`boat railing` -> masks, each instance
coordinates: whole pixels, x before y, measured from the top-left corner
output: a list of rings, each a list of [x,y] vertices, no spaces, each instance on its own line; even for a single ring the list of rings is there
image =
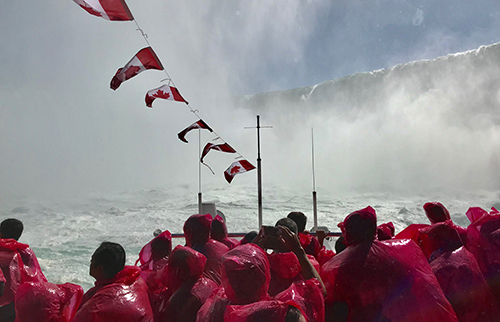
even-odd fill
[[[228,233],[228,237],[233,237],[231,238],[238,237],[243,237],[247,234],[245,233]],[[342,233],[340,232],[329,232],[327,235],[327,237],[338,237],[342,235]],[[173,235],[172,233],[172,238],[184,238],[184,234],[180,233],[174,233]],[[315,233],[311,233],[311,235],[315,236],[316,235]]]

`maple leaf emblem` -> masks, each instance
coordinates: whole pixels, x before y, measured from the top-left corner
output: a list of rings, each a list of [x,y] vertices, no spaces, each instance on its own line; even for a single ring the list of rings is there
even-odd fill
[[[156,94],[159,97],[167,99],[170,97],[170,93],[165,92],[162,90],[158,90]]]
[[[235,174],[239,173],[241,168],[241,166],[237,165],[235,165],[230,171],[230,173],[234,175]]]

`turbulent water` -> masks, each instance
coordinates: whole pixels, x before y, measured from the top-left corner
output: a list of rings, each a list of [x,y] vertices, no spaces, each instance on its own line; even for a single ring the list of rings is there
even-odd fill
[[[92,286],[93,280],[88,274],[91,253],[103,241],[114,241],[122,244],[126,250],[128,264],[133,264],[141,247],[151,239],[155,229],[167,229],[173,233],[181,233],[184,219],[197,212],[197,196],[190,193],[190,187],[185,186],[142,191],[123,192],[115,195],[80,197],[76,200],[39,200],[24,198],[2,203],[0,213],[2,218],[13,217],[21,219],[25,225],[25,231],[20,241],[31,244],[49,281],[56,283],[72,282],[81,285],[86,289]],[[491,207],[500,201],[500,191],[496,192],[465,193],[452,195],[435,194],[431,195],[398,195],[387,193],[336,195],[318,190],[318,224],[329,227],[333,231],[338,231],[337,224],[350,212],[370,205],[376,209],[379,223],[391,221],[395,224],[397,231],[414,222],[426,223],[426,219],[421,205],[428,201],[439,200],[447,206],[455,223],[462,225],[467,225],[466,210],[471,206]],[[229,187],[204,193],[204,200],[215,202],[217,206],[226,216],[229,232],[246,232],[257,229],[257,193],[254,186],[242,187]],[[306,191],[301,192],[264,186],[263,224],[272,225],[293,210],[303,211],[310,219],[307,227],[312,226],[312,194]],[[174,244],[184,243],[182,239],[175,239]]]
[[[308,227],[312,226],[310,128],[315,128],[316,166],[319,224],[338,232],[336,225],[350,212],[370,205],[376,209],[380,223],[392,220],[398,232],[410,223],[426,223],[422,205],[428,201],[440,201],[449,209],[456,224],[467,226],[466,210],[473,205],[488,209],[500,202],[500,44],[465,53],[456,54],[430,61],[416,62],[326,82],[312,87],[280,92],[260,94],[238,100],[239,107],[262,114],[263,122],[273,124],[273,129],[263,133],[264,224],[273,224],[291,211],[304,211],[310,219]],[[133,264],[141,247],[152,238],[154,230],[161,229],[180,234],[185,218],[197,212],[197,188],[186,184],[139,191],[125,191],[116,195],[109,192],[70,198],[21,197],[3,194],[0,198],[0,218],[17,217],[25,223],[25,232],[20,240],[32,246],[49,281],[57,283],[73,282],[87,289],[94,283],[88,272],[91,254],[100,242],[107,240],[121,243],[127,251],[129,264]],[[221,184],[203,187],[205,201],[213,201],[226,216],[229,232],[246,232],[257,229],[257,195],[253,172],[237,176],[231,185]],[[173,244],[183,243],[179,238]]]

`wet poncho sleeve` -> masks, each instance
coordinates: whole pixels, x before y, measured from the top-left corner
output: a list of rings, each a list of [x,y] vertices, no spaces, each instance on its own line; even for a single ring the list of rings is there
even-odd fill
[[[75,317],[74,322],[108,322],[112,321],[129,322],[153,322],[153,313],[150,305],[146,286],[144,281],[140,277],[140,268],[133,266],[126,266],[124,270],[120,271],[113,279],[106,281],[106,285],[96,285],[96,289],[89,290],[86,294],[91,292],[92,296],[81,305]]]
[[[35,283],[31,282],[26,282],[19,286],[17,291],[15,300],[16,322],[68,322],[72,320],[77,310],[83,295],[83,289],[78,285],[69,283],[56,285],[52,283],[44,282]]]

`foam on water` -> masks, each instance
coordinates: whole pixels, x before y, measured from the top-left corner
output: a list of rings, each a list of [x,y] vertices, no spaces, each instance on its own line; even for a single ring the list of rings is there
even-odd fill
[[[72,282],[81,285],[86,289],[92,286],[93,280],[88,274],[90,257],[99,243],[106,240],[121,243],[127,251],[127,264],[134,264],[140,248],[152,238],[154,229],[167,229],[174,233],[181,233],[184,221],[191,215],[197,212],[196,195],[188,194],[189,187],[176,187],[142,191],[134,191],[99,197],[91,196],[86,199],[53,201],[47,200],[32,200],[25,198],[3,203],[0,212],[2,218],[13,217],[21,219],[25,225],[25,231],[20,241],[31,244],[49,281],[56,283]],[[422,206],[427,201],[441,201],[449,210],[455,223],[463,226],[467,225],[466,210],[472,206],[479,206],[488,209],[500,200],[500,191],[490,191],[449,195],[437,194],[411,196],[388,193],[370,193],[345,195],[338,195],[325,191],[318,191],[318,224],[329,227],[333,231],[338,231],[337,225],[350,212],[370,205],[376,209],[379,223],[392,221],[398,232],[411,223],[427,223]],[[246,232],[257,229],[257,193],[254,186],[238,187],[229,185],[226,189],[218,188],[212,190],[208,187],[203,200],[215,202],[217,206],[226,216],[229,232]],[[309,218],[308,228],[312,225],[312,196],[308,191],[299,192],[276,186],[264,186],[264,224],[272,225],[293,210],[303,211]],[[174,245],[183,243],[183,239],[174,239]]]

